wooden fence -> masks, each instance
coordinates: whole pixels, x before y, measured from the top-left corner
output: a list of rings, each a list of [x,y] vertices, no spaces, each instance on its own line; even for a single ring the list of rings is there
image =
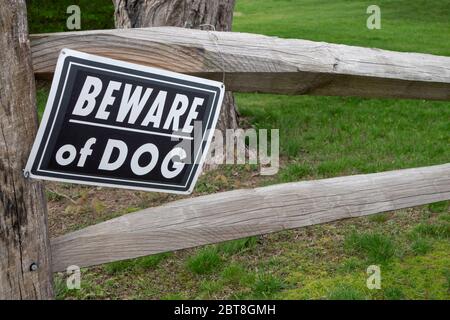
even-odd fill
[[[252,34],[228,32],[212,32],[170,27],[130,29],[53,33],[49,34],[31,35],[33,65],[36,76],[47,76],[53,72],[59,52],[64,47],[98,55],[205,77],[222,81],[222,74],[224,71],[227,90],[241,92],[257,92],[294,94],[403,98],[450,100],[450,57],[446,57],[414,53],[403,53],[384,50],[291,39],[283,39]]]
[[[156,28],[72,32],[32,35],[31,39],[34,73],[39,77],[48,77],[54,70],[59,51],[64,47],[104,56],[219,80],[225,75],[226,88],[233,91],[275,93],[450,100],[450,58],[416,53],[405,53],[301,40],[282,39],[253,34],[213,32],[168,27]],[[70,265],[87,266],[250,236],[408,207],[450,199],[450,164],[436,166],[284,184],[254,189],[239,190],[186,199],[119,217],[51,240],[53,271],[61,271]]]

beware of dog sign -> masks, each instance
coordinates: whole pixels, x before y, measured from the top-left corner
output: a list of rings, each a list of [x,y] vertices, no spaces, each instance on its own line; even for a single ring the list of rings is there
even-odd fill
[[[63,48],[58,61],[49,97],[40,127],[24,172],[34,178],[95,185],[184,194],[192,192],[208,150],[218,118],[225,88],[222,83],[87,54]]]

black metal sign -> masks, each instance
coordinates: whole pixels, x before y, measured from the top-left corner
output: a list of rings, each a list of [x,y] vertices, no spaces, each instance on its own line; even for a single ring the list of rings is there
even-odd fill
[[[204,161],[220,111],[224,90],[223,83],[204,79],[64,49],[59,56],[49,97],[40,127],[24,172],[33,178],[153,191],[180,193],[186,194],[192,191]]]

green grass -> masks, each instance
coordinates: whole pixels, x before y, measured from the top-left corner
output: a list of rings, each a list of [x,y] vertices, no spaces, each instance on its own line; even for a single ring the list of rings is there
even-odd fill
[[[373,99],[329,97],[312,97],[257,94],[237,94],[237,100],[240,112],[257,128],[280,128],[280,152],[289,160],[273,183],[360,173],[366,173],[444,163],[450,159],[449,137],[450,127],[450,103],[413,100]],[[450,6],[441,1],[426,1],[386,0],[377,2],[381,9],[382,30],[367,30],[365,10],[371,1],[319,1],[314,0],[294,1],[262,1],[242,0],[237,2],[233,30],[260,33],[288,38],[297,38],[395,50],[450,55],[450,42],[446,40],[450,26]]]
[[[338,266],[338,270],[341,272],[345,273],[349,273],[354,272],[363,268],[365,264],[364,261],[356,257],[351,257],[345,260]]]
[[[256,246],[257,242],[257,238],[255,237],[247,237],[249,238],[244,238],[225,242],[218,244],[217,248],[221,252],[228,255],[232,255],[238,253],[248,250]]]
[[[200,292],[200,297],[205,299],[209,299],[214,298],[214,295],[219,292],[223,289],[223,285],[219,282],[215,281],[206,280],[202,282],[201,281],[199,290]]]
[[[58,290],[59,298],[113,298],[204,299],[377,299],[449,299],[450,263],[450,244],[446,238],[424,235],[417,230],[417,226],[430,223],[447,223],[435,215],[429,213],[427,206],[413,211],[400,211],[391,213],[390,220],[381,224],[368,218],[358,218],[330,225],[318,225],[304,228],[297,231],[286,231],[261,238],[251,250],[228,253],[219,250],[220,244],[175,253],[146,268],[138,267],[142,258],[130,260],[126,264],[114,263],[82,272],[82,290]],[[366,286],[366,268],[373,263],[381,266],[382,290],[369,290]],[[111,265],[121,266],[112,272],[106,272],[105,268]]]
[[[152,269],[158,266],[158,264],[166,258],[170,256],[170,253],[160,253],[162,254],[157,254],[134,259],[118,261],[106,264],[104,267],[106,273],[113,275],[113,274],[117,274],[125,272],[132,272],[138,270],[147,270]]]
[[[333,300],[363,300],[366,298],[362,292],[349,285],[341,284],[340,284],[334,288],[331,289],[328,295],[328,299]]]
[[[196,255],[192,256],[187,260],[186,267],[192,272],[196,274],[205,274],[210,273],[222,265],[222,260],[221,256],[217,253],[217,248],[213,246],[209,246],[199,249]]]
[[[241,31],[264,34],[288,38],[297,38],[370,47],[377,47],[390,50],[423,52],[444,55],[450,55],[450,43],[448,39],[448,31],[450,27],[450,7],[446,1],[432,0],[379,0],[375,2],[381,8],[381,30],[370,30],[366,28],[366,21],[368,17],[366,10],[369,5],[376,4],[372,1],[348,0],[329,1],[325,0],[303,0],[299,1],[283,0],[260,1],[250,0],[238,0],[235,11],[240,13],[234,16],[233,31]]]
[[[288,278],[290,282],[297,283],[296,287],[282,292],[280,298],[297,299],[450,299],[448,288],[448,266],[450,259],[448,253],[450,249],[450,243],[443,241],[436,243],[433,249],[424,255],[411,255],[405,256],[401,259],[395,258],[391,260],[390,265],[381,265],[381,290],[369,290],[366,286],[367,275],[366,270],[368,263],[363,264],[361,268],[357,268],[351,272],[345,272],[341,270],[330,272],[325,272],[327,267],[333,267],[332,263],[316,265],[316,271],[308,274],[293,274]]]
[[[100,29],[110,29],[114,28],[114,16],[113,18],[114,9],[112,1],[106,0],[98,0],[94,1],[84,0],[60,0],[56,1],[50,0],[27,0],[27,5],[29,29],[29,33],[61,32],[66,31],[73,31],[67,29],[66,23],[67,19],[71,14],[66,14],[67,7],[74,4],[80,6],[81,30]]]
[[[404,299],[405,296],[403,292],[400,288],[396,287],[390,287],[384,290],[383,291],[383,297],[388,300],[400,300]]]
[[[431,251],[432,247],[432,244],[430,240],[422,238],[418,238],[414,240],[411,245],[411,249],[415,254],[419,255],[423,255]]]
[[[390,217],[389,213],[378,213],[380,214],[376,214],[369,216],[369,220],[375,222],[381,223],[385,223],[389,218]]]
[[[280,153],[287,158],[287,163],[282,167],[276,182],[287,182],[322,177],[330,177],[349,174],[366,173],[445,163],[450,159],[449,137],[450,127],[450,110],[449,103],[443,102],[349,98],[266,95],[255,95],[239,94],[237,99],[240,112],[257,128],[280,128]]]
[[[44,112],[47,99],[49,93],[49,89],[48,87],[44,87],[42,88],[38,88],[36,91],[36,102],[38,107],[37,112],[38,110],[38,116],[39,120],[42,119],[43,112]]]
[[[251,274],[249,274],[241,264],[235,263],[233,263],[229,265],[222,271],[221,276],[221,278],[223,282],[232,286],[235,286],[244,285],[252,282],[253,278],[252,280]]]
[[[450,299],[450,227],[449,200],[411,209],[407,209],[329,224],[313,226],[266,236],[246,238],[200,248],[118,262],[82,270],[82,290],[66,290],[62,276],[56,276],[57,298],[96,299],[197,299],[201,298],[264,299]],[[238,108],[245,123],[257,128],[280,130],[281,169],[276,176],[258,180],[259,185],[305,180],[439,164],[450,162],[450,103],[433,101],[273,95],[265,94],[236,94]],[[375,3],[381,7],[382,30],[367,30],[366,25],[366,9],[371,1],[345,0],[237,0],[233,29],[240,32],[251,32],[287,38],[297,38],[402,51],[420,52],[450,56],[450,7],[445,0],[381,0]],[[66,7],[74,2],[65,1],[28,1],[30,33],[66,31]],[[257,168],[250,166],[224,166],[201,177],[196,189],[198,195],[240,188],[242,181],[251,180]],[[113,28],[113,8],[110,0],[88,1],[74,1],[80,5],[82,30]],[[371,264],[381,265],[382,290],[369,290],[366,286],[366,269]],[[48,85],[39,85],[37,92],[38,112],[41,117],[48,94]],[[139,208],[165,201],[162,195],[150,194]],[[131,206],[110,216],[120,215],[139,209]],[[49,190],[48,196],[51,201],[63,200]],[[81,224],[88,225],[99,221],[95,219]],[[99,210],[95,204],[85,210]]]
[[[442,213],[449,212],[449,201],[440,201],[442,202],[437,202],[429,204],[428,207],[431,212],[436,213]],[[447,216],[449,216],[448,214]]]
[[[282,290],[285,285],[282,280],[270,274],[266,274],[262,273],[264,274],[259,274],[253,286],[252,291],[252,297],[258,299],[267,299],[274,298],[275,294]]]
[[[384,264],[390,261],[394,257],[395,253],[395,243],[390,237],[380,233],[358,233],[354,232],[349,234],[345,240],[345,246],[348,251],[352,253],[358,254],[364,257],[369,263],[378,264]]]
[[[423,223],[416,226],[415,231],[416,232],[422,235],[437,238],[450,238],[450,223],[443,221],[445,222],[439,223]]]

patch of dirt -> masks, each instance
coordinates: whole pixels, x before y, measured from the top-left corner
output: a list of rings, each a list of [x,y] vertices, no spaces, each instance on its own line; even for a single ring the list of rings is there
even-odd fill
[[[147,207],[156,206],[169,201],[175,200],[178,197],[171,195],[165,195],[157,193],[152,194],[144,192],[134,191],[121,189],[73,185],[50,182],[46,182],[45,185],[48,202],[49,228],[51,237],[53,237],[96,223]]]
[[[85,186],[73,184],[49,182],[44,183],[48,202],[49,230],[51,237],[56,237],[75,230],[129,213],[146,208],[162,205],[169,202],[189,197],[194,197],[207,194],[235,189],[248,188],[253,188],[260,185],[263,180],[272,179],[268,177],[263,177],[258,174],[258,169],[247,165],[231,167],[222,166],[217,169],[206,172],[199,179],[196,190],[190,196],[184,196],[152,192],[145,192],[114,188]]]

